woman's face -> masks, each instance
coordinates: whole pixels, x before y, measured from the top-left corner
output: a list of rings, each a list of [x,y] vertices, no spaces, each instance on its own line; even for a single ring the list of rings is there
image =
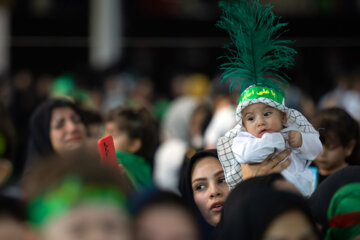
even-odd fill
[[[221,165],[218,159],[212,156],[208,156],[199,160],[194,164],[192,172],[191,181],[194,198],[196,204],[206,221],[212,226],[216,226],[220,219],[222,207],[229,193],[229,189],[225,181],[224,173]]]
[[[80,116],[70,107],[60,107],[52,110],[52,114],[50,124],[50,140],[53,148],[56,153],[60,154],[70,150],[73,150],[84,145],[86,138],[87,138],[85,125],[81,120]]]
[[[139,216],[135,222],[135,226],[134,231],[135,240],[195,240],[199,239],[199,234],[194,221],[190,215],[182,209],[174,205],[159,205],[150,207],[142,212]]]
[[[125,212],[121,212],[116,208],[105,206],[96,206],[84,205],[73,209],[64,215],[56,219],[50,221],[50,223],[43,228],[41,235],[43,240],[76,240],[80,239],[85,240],[98,240],[102,239],[113,240],[129,240],[131,233],[127,215]]]
[[[297,210],[292,210],[287,212],[286,212],[273,220],[273,221],[266,230],[262,239],[265,240],[319,240],[311,224],[308,220],[303,213]]]

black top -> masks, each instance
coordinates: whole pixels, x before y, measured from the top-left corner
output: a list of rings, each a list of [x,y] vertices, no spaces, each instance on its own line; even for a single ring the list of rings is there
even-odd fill
[[[322,232],[326,233],[328,227],[327,212],[332,197],[336,192],[336,191],[346,184],[354,182],[360,182],[360,166],[348,166],[332,174],[325,179],[317,188],[311,196],[309,200],[310,205],[313,213],[316,219],[322,226]]]
[[[244,196],[243,191],[236,190],[242,188],[240,183],[229,195],[227,201],[225,202],[220,222],[219,223],[216,228],[216,239],[237,240],[241,239],[252,240],[261,240],[269,225],[279,216],[291,210],[298,210],[304,214],[313,228],[314,232],[317,233],[315,222],[311,214],[308,204],[304,198],[300,195],[288,192],[276,190],[272,188],[260,188],[247,193]]]

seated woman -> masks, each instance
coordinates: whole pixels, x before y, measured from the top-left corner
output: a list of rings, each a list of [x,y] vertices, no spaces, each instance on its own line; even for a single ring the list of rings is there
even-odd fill
[[[216,149],[210,149],[196,152],[186,164],[180,183],[180,190],[183,198],[196,214],[201,225],[205,230],[202,231],[210,233],[212,228],[216,226],[220,219],[223,205],[229,193],[229,188],[225,182],[223,169],[219,160]],[[276,157],[273,157],[274,154],[269,155],[262,163],[256,164],[242,164],[243,174],[243,179],[247,179],[255,176],[264,175],[275,172],[280,172],[289,165],[289,160],[282,162],[289,154],[289,151],[284,151],[279,153]]]
[[[228,201],[224,203],[223,213],[220,221],[217,226],[216,233],[217,239],[238,240],[236,239],[257,240],[261,240],[284,239],[284,240],[295,239],[320,240],[320,236],[308,205],[305,199],[301,195],[283,191],[279,191],[271,188],[255,190],[239,198],[236,189],[242,184],[238,184],[228,197]]]
[[[70,100],[62,98],[58,98],[56,99],[48,99],[37,107],[31,116],[29,130],[28,159],[27,165],[32,164],[35,160],[53,155],[61,155],[65,153],[79,148],[85,146],[88,138],[87,130],[81,110]]]

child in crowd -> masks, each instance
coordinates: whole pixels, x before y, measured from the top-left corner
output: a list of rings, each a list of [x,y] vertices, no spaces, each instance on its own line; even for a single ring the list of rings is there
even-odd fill
[[[292,56],[297,52],[282,44],[289,43],[284,40],[278,40],[278,36],[273,36],[275,32],[286,24],[280,24],[276,19],[269,6],[262,6],[257,0],[250,4],[246,1],[235,1],[229,2],[223,1],[220,5],[223,9],[224,14],[218,25],[224,29],[228,30],[238,51],[236,56],[233,49],[229,50],[232,55],[227,58],[232,62],[221,65],[224,71],[223,78],[232,82],[232,86],[241,85],[239,103],[236,112],[237,125],[218,140],[217,147],[220,160],[224,169],[226,181],[231,189],[242,180],[241,168],[240,164],[261,162],[276,150],[281,151],[289,148],[293,149],[290,156],[291,164],[282,173],[286,179],[296,185],[304,196],[309,196],[313,190],[313,176],[311,171],[307,168],[310,164],[322,151],[322,147],[318,133],[302,114],[296,110],[285,107],[285,99],[284,88],[287,84],[286,79],[280,75],[280,69],[290,67],[293,63]],[[255,41],[256,45],[248,44]]]
[[[134,197],[131,202],[131,206],[133,211],[133,220],[134,240],[164,240],[168,239],[185,240],[200,240],[200,232],[194,215],[180,197],[174,193],[160,191],[155,189],[144,191]]]
[[[321,182],[327,177],[333,173],[349,165],[359,164],[357,159],[359,140],[359,127],[357,122],[344,110],[340,108],[329,108],[317,111],[311,120],[315,128],[320,129],[320,139],[323,145],[323,152],[316,158],[314,162],[319,172],[319,176],[318,181]]]
[[[111,111],[104,116],[105,133],[113,136],[116,153],[118,162],[123,168],[132,182],[136,189],[144,187],[152,187],[153,183],[152,178],[152,173],[151,168],[153,156],[156,146],[157,139],[156,136],[156,129],[154,121],[148,111],[144,108],[119,107]]]
[[[92,155],[87,152],[81,151],[71,153],[65,158],[60,158],[60,156],[56,156],[45,161],[35,163],[25,176],[21,185],[27,204],[28,221],[35,239],[50,240],[66,240],[81,239],[86,240],[95,239],[122,240],[131,240],[130,221],[127,209],[127,200],[130,191],[128,179],[117,170],[101,165],[100,159],[98,155]]]

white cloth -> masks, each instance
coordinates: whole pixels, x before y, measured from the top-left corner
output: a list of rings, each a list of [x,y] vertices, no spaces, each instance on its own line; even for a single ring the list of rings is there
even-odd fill
[[[252,104],[258,103],[260,102],[266,104],[279,110],[286,113],[287,117],[287,123],[295,126],[302,133],[311,133],[319,136],[319,134],[314,128],[310,122],[302,115],[302,113],[294,109],[288,108],[283,104],[278,103],[273,100],[266,98],[258,98],[246,100],[238,104],[235,117],[237,123],[235,127],[230,130],[223,136],[219,138],[217,142],[217,146],[218,156],[224,171],[226,181],[230,189],[233,189],[238,183],[242,181],[242,171],[241,166],[236,160],[232,150],[232,146],[234,139],[238,136],[240,132],[246,132],[245,128],[242,125],[242,117],[241,113],[243,109]]]
[[[216,112],[212,118],[207,128],[206,129],[204,136],[205,144],[206,147],[212,147],[216,146],[216,145],[218,138],[222,136],[228,131],[235,126],[236,123],[234,118],[235,110],[233,106],[229,106],[221,109],[217,111]]]
[[[307,168],[310,164],[322,151],[322,144],[319,138],[319,135],[314,133],[305,133],[301,132],[302,136],[302,147],[292,149],[290,156],[291,164],[281,173],[286,179],[294,184],[301,192],[304,196],[311,196],[313,189],[313,176],[311,171]],[[244,163],[258,163],[263,161],[269,154],[273,153],[275,147],[278,151],[282,151],[289,147],[282,134],[292,130],[299,131],[294,125],[287,125],[287,127],[276,133],[265,133],[262,138],[258,138],[247,132],[242,131],[235,137],[232,146],[232,150],[234,154],[236,161],[241,164]]]
[[[185,158],[186,153],[188,146],[186,142],[182,140],[178,139],[169,139],[160,145],[155,154],[154,161],[154,166],[153,177],[154,183],[158,188],[162,190],[169,191],[179,194],[180,193],[178,189],[180,175],[180,170]]]

